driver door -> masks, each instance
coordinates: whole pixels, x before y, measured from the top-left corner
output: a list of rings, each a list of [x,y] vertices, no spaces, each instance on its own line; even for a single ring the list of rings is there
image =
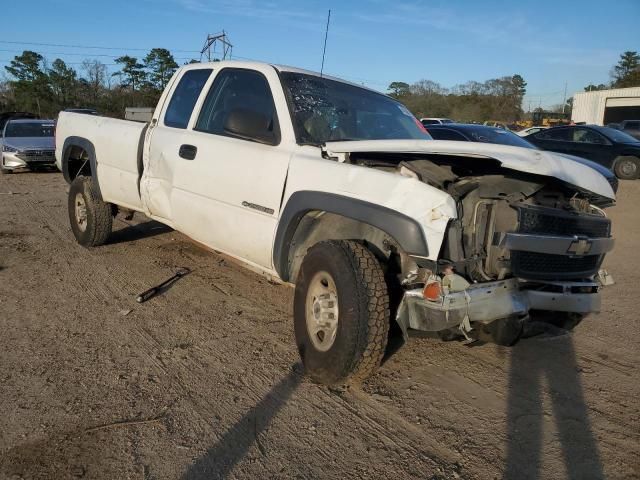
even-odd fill
[[[277,74],[273,68],[259,69],[225,68],[218,71],[201,106],[196,106],[196,112],[189,127],[181,139],[182,144],[177,150],[180,160],[173,174],[171,196],[171,208],[176,228],[209,247],[219,250],[267,270],[272,270],[272,246],[293,142],[284,142],[280,118],[289,119],[284,96]],[[287,124],[289,139],[293,137],[292,128]],[[274,93],[279,95],[278,101],[274,101]],[[241,125],[248,120],[251,125]],[[277,104],[284,111],[277,111]]]

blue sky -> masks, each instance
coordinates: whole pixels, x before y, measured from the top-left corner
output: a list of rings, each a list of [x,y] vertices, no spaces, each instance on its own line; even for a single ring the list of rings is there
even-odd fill
[[[333,10],[324,71],[383,91],[393,81],[434,80],[448,87],[471,80],[483,81],[490,78],[520,73],[528,83],[528,94],[523,107],[561,103],[566,80],[569,96],[588,84],[608,81],[611,67],[624,50],[640,50],[640,0],[620,0],[613,2],[582,0],[569,1],[415,0],[300,1],[290,0],[46,0],[13,1],[4,0],[2,10],[3,23],[0,32],[0,66],[26,48],[41,52],[50,60],[59,57],[70,63],[79,63],[86,58],[97,58],[107,64],[114,62],[112,56],[123,54],[144,56],[144,49],[163,47],[172,50],[181,63],[198,54],[207,34],[225,29],[234,45],[233,56],[286,64],[316,70],[320,68],[327,9]],[[110,50],[28,45],[22,42],[114,47]]]

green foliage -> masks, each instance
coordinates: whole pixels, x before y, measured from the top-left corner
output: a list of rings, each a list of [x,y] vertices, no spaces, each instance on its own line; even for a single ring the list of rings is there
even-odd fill
[[[162,91],[178,67],[172,54],[167,49],[159,48],[153,48],[144,59],[144,64],[148,71],[148,75],[147,79],[150,85],[158,91]]]
[[[400,98],[410,93],[409,91],[410,85],[404,82],[392,82],[388,88],[391,96],[395,98]]]
[[[41,80],[45,75],[43,68],[44,59],[42,55],[32,51],[24,51],[22,55],[17,56],[11,61],[10,66],[5,67],[8,73],[12,75],[17,81],[26,82],[33,82]]]
[[[15,104],[20,106],[27,110],[39,113],[47,110],[51,102],[52,93],[47,73],[45,72],[44,59],[41,54],[31,51],[25,51],[20,55],[15,57],[11,62],[9,66],[5,66],[6,71],[16,79],[10,83]]]
[[[635,51],[627,51],[620,55],[620,59],[617,65],[614,66],[612,74],[613,80],[612,85],[617,88],[640,86],[640,55]]]
[[[79,73],[60,59],[55,59],[48,68],[42,55],[32,51],[25,51],[4,68],[11,77],[8,81],[0,82],[0,111],[14,110],[34,112],[43,117],[54,118],[62,109],[76,107],[88,107],[97,109],[101,114],[117,117],[123,117],[125,108],[129,106],[142,107],[156,105],[163,88],[178,67],[170,53],[164,49],[153,49],[142,64],[134,57],[124,56],[115,60],[122,67],[119,72],[109,75],[106,66],[98,60],[84,60]],[[112,78],[117,78],[115,85],[111,85]]]
[[[522,101],[526,91],[526,83],[522,76],[518,75],[503,77],[482,82],[471,81],[448,89],[430,80],[422,80],[411,85],[401,82],[392,82],[389,87],[390,95],[401,100],[418,117],[447,117],[466,122],[475,121],[496,120],[509,122],[517,120],[522,116]]]
[[[593,85],[595,84],[590,84],[584,88],[585,92],[587,92],[603,90],[610,88],[610,86],[603,84]]]
[[[138,62],[137,58],[128,56],[123,56],[115,59],[115,63],[122,65],[121,71],[113,73],[112,76],[118,76],[121,78],[120,83],[123,87],[128,87],[135,91],[140,89],[145,83],[147,78],[147,74],[144,69],[144,65]]]

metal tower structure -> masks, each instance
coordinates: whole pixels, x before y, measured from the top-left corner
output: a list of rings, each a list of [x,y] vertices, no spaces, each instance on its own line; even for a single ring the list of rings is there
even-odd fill
[[[208,34],[207,38],[201,51],[200,61],[202,61],[204,55],[210,63],[212,59],[212,53],[216,54],[216,45],[220,45],[222,50],[221,52],[223,61],[231,57],[233,45],[229,41],[226,33],[224,30],[220,33],[214,34]]]

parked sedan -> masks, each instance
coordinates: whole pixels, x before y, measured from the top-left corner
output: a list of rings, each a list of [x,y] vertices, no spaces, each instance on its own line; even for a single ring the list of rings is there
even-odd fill
[[[5,173],[10,173],[19,168],[28,168],[32,169],[55,166],[54,122],[50,120],[44,120],[20,119],[7,122],[1,135],[0,142],[2,149],[0,160],[0,172]]]
[[[495,127],[491,127],[482,125],[462,124],[454,124],[443,125],[430,125],[427,129],[429,133],[434,139],[439,140],[468,141],[486,143],[492,143],[532,149],[537,149],[538,147],[521,137],[510,131]],[[615,193],[618,187],[618,180],[612,171],[598,163],[584,158],[568,154],[563,154],[568,159],[590,167],[604,176],[610,184]]]
[[[524,138],[540,148],[546,150],[578,156],[592,160],[611,170],[621,179],[637,179],[640,173],[640,141],[621,131],[612,128],[590,125],[555,127],[528,136]]]

